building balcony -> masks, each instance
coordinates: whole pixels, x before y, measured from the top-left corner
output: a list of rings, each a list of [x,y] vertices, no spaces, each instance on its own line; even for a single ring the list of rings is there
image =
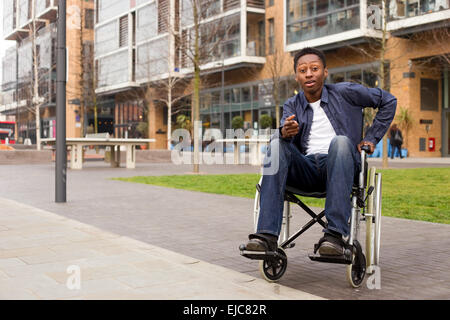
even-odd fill
[[[331,3],[327,1],[317,0],[285,0],[286,8],[284,22],[285,20],[285,47],[286,51],[295,51],[305,47],[318,47],[324,50],[337,48],[347,45],[368,42],[370,38],[381,38],[381,32],[374,26],[369,25],[371,13],[367,9],[368,4],[366,0],[338,0]],[[380,9],[382,1],[378,1]],[[374,1],[370,2],[373,6]]]
[[[56,21],[57,17],[58,9],[58,0],[36,0],[36,18],[39,19],[44,19],[52,21]]]
[[[11,103],[9,104],[0,104],[0,114],[6,115],[11,113],[11,111],[15,111],[17,107],[17,103]]]
[[[27,110],[27,102],[26,100],[22,100],[18,102],[20,103],[15,102],[9,103],[5,103],[2,105],[0,105],[0,114],[8,116],[9,115],[14,115],[18,112],[28,111]]]
[[[15,7],[13,1],[7,1],[3,15],[4,39],[17,41],[28,37],[30,28],[33,23],[32,11],[30,7],[31,2],[27,0],[17,0]],[[45,25],[47,20],[56,21],[58,7],[58,0],[36,0],[36,12],[34,21],[38,29]]]
[[[450,11],[449,0],[390,0],[388,3],[388,21],[387,28],[394,36],[407,36],[413,33],[419,32],[441,27],[449,27]]]
[[[8,33],[7,35],[5,32],[4,36],[4,40],[8,40],[17,41],[25,38],[28,37],[29,33],[29,30],[27,29],[17,29],[17,28]]]
[[[264,1],[247,1],[247,6],[244,11],[239,5],[214,16],[209,17],[201,22],[200,33],[200,62],[202,71],[213,71],[217,69],[219,72],[223,67],[227,70],[243,66],[261,66],[266,63],[265,52],[265,27],[264,20],[265,18]],[[192,25],[182,22],[181,41],[185,46],[179,50],[179,61],[177,61],[182,74],[188,74],[193,72],[193,65],[190,58],[193,45],[186,45],[190,42],[192,44],[194,38]]]
[[[118,14],[110,15],[115,18],[105,19],[95,25],[95,60],[97,76],[96,94],[111,94],[136,88],[150,82],[166,79],[172,74],[182,78],[192,72],[186,48],[177,48],[178,37],[169,33],[165,13],[165,7],[157,7],[157,1],[142,1],[135,9]],[[202,69],[212,70],[217,69],[218,63],[228,69],[243,64],[257,64],[262,66],[265,62],[264,33],[264,0],[243,1],[239,0],[212,1],[207,10],[202,9],[204,16],[202,23],[202,52],[208,52],[207,57],[202,57]],[[192,25],[188,20],[193,18],[189,11],[190,0],[182,0],[180,11],[180,38],[192,34]],[[209,37],[210,26],[218,32],[213,37]],[[127,23],[133,19],[137,22],[133,26]],[[246,4],[246,10],[241,9],[242,4]]]

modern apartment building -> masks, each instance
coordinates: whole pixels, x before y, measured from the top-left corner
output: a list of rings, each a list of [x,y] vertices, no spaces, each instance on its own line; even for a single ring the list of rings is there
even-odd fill
[[[2,88],[4,96],[3,102],[0,106],[0,113],[14,117],[18,127],[16,131],[18,142],[28,138],[35,144],[36,138],[35,103],[40,104],[40,138],[50,138],[55,136],[56,106],[56,23],[58,12],[58,0],[11,0],[4,1],[3,16],[3,39],[16,41],[16,46],[9,49],[2,60],[3,67]],[[90,0],[67,0],[67,40],[68,64],[66,113],[67,137],[80,137],[89,125],[94,121],[91,110],[94,101],[92,72],[94,27],[94,2]],[[35,77],[34,66],[36,60],[38,83],[38,97],[34,97],[33,86]],[[105,122],[109,121],[112,129],[113,114],[110,109],[109,116],[105,116]],[[36,59],[33,58],[33,37],[36,44]],[[34,38],[33,25],[37,26]],[[102,107],[99,107],[99,114],[101,119]]]
[[[299,50],[308,46],[317,47],[325,51],[329,72],[328,82],[353,81],[372,87],[383,86],[398,98],[397,117],[407,109],[412,119],[410,129],[404,130],[405,146],[412,157],[450,156],[449,69],[450,40],[449,29],[450,12],[448,0],[387,0],[383,6],[387,8],[386,31],[386,48],[384,52],[384,74],[380,74],[381,47],[384,25],[382,12],[383,0],[199,0],[203,5],[200,33],[200,44],[203,49],[210,48],[211,54],[202,61],[201,69],[203,77],[200,106],[200,115],[204,128],[220,128],[222,132],[231,127],[232,119],[239,115],[244,119],[244,128],[260,129],[263,114],[276,119],[273,85],[275,80],[280,105],[299,89],[294,81],[292,57]],[[192,43],[194,31],[192,0],[96,0],[95,43],[95,60],[97,79],[96,94],[114,102],[115,136],[125,136],[131,134],[137,123],[149,118],[148,136],[157,140],[155,148],[167,148],[167,124],[169,119],[174,123],[176,115],[167,116],[167,105],[147,94],[153,83],[176,76],[191,79],[193,68],[185,46]],[[187,106],[184,110],[189,110],[190,101],[188,97],[177,102]]]
[[[194,25],[192,0],[147,0],[115,1],[97,0],[95,35],[95,61],[97,76],[97,95],[110,97],[116,101],[115,117],[116,121],[116,136],[136,135],[135,126],[140,122],[149,119],[148,137],[156,139],[156,143],[151,146],[155,148],[167,148],[167,106],[159,101],[145,98],[147,87],[158,81],[166,80],[170,77],[180,77],[189,78],[192,73],[192,62],[189,60],[186,45],[192,38]],[[203,49],[209,46],[215,53],[202,58],[202,70],[215,72],[219,70],[242,69],[256,66],[260,68],[265,64],[264,39],[264,1],[260,0],[241,1],[237,0],[205,0],[199,9],[203,18],[201,22],[201,45]],[[213,29],[215,33],[214,40],[207,36]],[[189,104],[189,98],[181,102]],[[213,48],[220,41],[220,47]]]

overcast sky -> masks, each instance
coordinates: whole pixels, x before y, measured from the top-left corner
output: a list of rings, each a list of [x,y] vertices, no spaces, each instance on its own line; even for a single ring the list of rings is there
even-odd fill
[[[14,45],[16,43],[13,41],[7,41],[3,40],[4,35],[3,34],[3,2],[5,1],[0,1],[0,48],[0,81],[2,78],[2,64],[1,62],[7,48]],[[1,87],[0,90],[1,92]]]

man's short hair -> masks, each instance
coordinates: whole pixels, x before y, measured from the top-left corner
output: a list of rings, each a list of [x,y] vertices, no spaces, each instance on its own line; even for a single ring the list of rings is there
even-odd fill
[[[307,48],[304,48],[298,52],[296,54],[294,58],[294,71],[296,74],[297,61],[298,63],[299,58],[305,55],[309,54],[313,54],[318,56],[322,62],[325,69],[326,67],[326,61],[324,53],[320,50],[315,48],[309,47],[305,47]]]

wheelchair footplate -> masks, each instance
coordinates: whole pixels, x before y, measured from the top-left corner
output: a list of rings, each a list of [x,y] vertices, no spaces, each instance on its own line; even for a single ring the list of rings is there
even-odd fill
[[[254,251],[246,250],[245,245],[246,244],[242,244],[239,248],[240,252],[241,255],[247,258],[254,260],[267,260],[276,259],[278,258],[285,259],[285,255],[280,254],[279,250],[275,251]]]
[[[352,260],[350,255],[350,257],[344,254],[345,255],[335,256],[324,256],[317,254],[311,254],[307,256],[313,261],[323,262],[328,263],[345,264],[348,265],[352,264]]]
[[[331,255],[324,255],[316,254],[318,248],[316,243],[314,253],[307,256],[313,261],[315,261],[329,263],[344,264],[348,264],[346,265],[352,264],[352,256],[353,258],[352,250],[351,248],[347,246],[344,250],[344,254],[340,255],[333,256]]]

